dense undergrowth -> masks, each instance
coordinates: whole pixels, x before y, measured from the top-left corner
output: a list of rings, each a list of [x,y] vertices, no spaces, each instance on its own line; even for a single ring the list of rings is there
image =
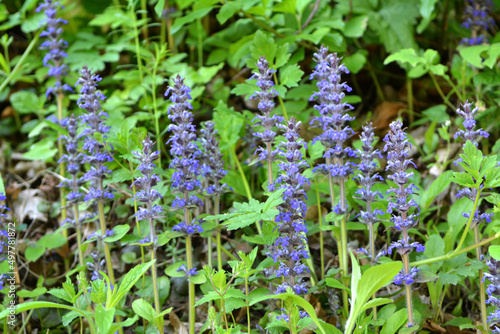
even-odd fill
[[[485,0],[354,0],[350,1],[292,0],[211,0],[23,1],[0,1],[0,79],[0,220],[0,258],[1,326],[3,333],[385,333],[497,333],[500,319],[500,219],[498,215],[500,172],[498,153],[500,149],[499,74],[500,39],[496,24],[498,3]]]

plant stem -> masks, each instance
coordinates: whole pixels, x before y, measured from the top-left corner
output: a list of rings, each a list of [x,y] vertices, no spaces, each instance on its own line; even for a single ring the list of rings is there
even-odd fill
[[[203,37],[202,33],[203,29],[201,22],[201,18],[198,18],[197,21],[197,30],[198,56],[198,68],[201,68],[203,65]]]
[[[325,277],[325,273],[324,252],[324,243],[322,225],[322,210],[320,200],[320,196],[316,176],[314,179],[316,191],[316,195],[318,212],[318,216],[320,235],[320,247],[321,277],[322,281]]]
[[[156,261],[151,267],[152,281],[154,293],[155,306],[155,310],[158,316],[161,312],[161,308],[159,294],[158,289],[157,278]],[[153,219],[149,218],[148,220],[150,229],[150,233],[152,245],[150,247],[151,260],[153,261],[156,260],[156,240],[155,225]],[[161,318],[158,327],[159,333],[163,334],[163,318]],[[152,211],[152,205],[148,201],[147,206],[148,213]]]
[[[485,333],[489,333],[489,328],[487,320],[486,299],[485,297],[486,293],[484,278],[484,273],[482,268],[479,271],[480,302],[481,316],[483,328]],[[479,227],[477,223],[474,228],[474,235],[475,243],[479,245],[480,239]],[[476,260],[481,263],[481,246],[476,246]]]
[[[404,282],[405,286],[406,303],[407,307],[408,319],[408,325],[414,325],[413,322],[412,301],[411,284],[406,284],[406,282]],[[408,275],[410,272],[410,268],[409,257],[407,253],[402,255],[402,257],[404,268],[405,275]],[[402,228],[403,238],[405,242],[408,240],[408,231],[406,228]],[[406,218],[406,212],[403,212],[402,215],[403,220],[407,219]]]
[[[268,153],[267,157],[268,175],[268,186],[270,186],[271,185],[273,181],[272,164],[271,158],[272,154],[272,144],[270,143],[266,143],[267,149],[267,153]],[[266,115],[266,118],[269,118],[269,115]]]
[[[75,203],[73,207],[74,208],[75,220],[77,236],[77,243],[80,267],[81,267],[85,268],[85,264],[84,259],[82,248],[82,236],[81,227],[79,219],[79,214],[78,203]],[[76,180],[76,176],[72,176],[75,178]]]
[[[25,59],[31,51],[33,47],[37,44],[40,33],[38,33],[31,42],[19,60],[14,68],[10,73],[6,79],[0,85],[0,93],[4,89],[16,74],[19,69],[22,65]]]
[[[234,159],[241,177],[242,181],[244,185],[248,201],[252,200],[252,196],[249,185],[247,180],[240,162],[236,154],[234,146],[233,145],[230,149],[232,155]],[[259,222],[258,221],[255,223],[258,233],[258,234],[262,234],[262,230]]]
[[[115,284],[115,279],[112,264],[111,256],[109,246],[103,239],[103,246],[104,250],[107,269],[110,282],[114,287]],[[101,231],[101,234],[103,238],[104,239],[106,231],[106,228],[104,212],[104,208],[102,200],[99,200],[98,203],[99,219]]]
[[[135,184],[132,184],[133,197],[134,209],[134,215],[136,214],[138,209],[137,202],[135,199],[136,193],[136,189]],[[142,264],[146,263],[145,259],[144,246],[140,244],[141,258],[141,264]],[[138,236],[142,238],[140,226],[140,222],[138,221],[137,220],[136,224],[138,231]],[[133,166],[131,161],[129,161],[130,173],[132,176],[133,174]],[[145,286],[145,278],[144,274],[142,278],[143,284],[143,289]]]
[[[216,219],[216,237],[217,255],[218,271],[222,270],[222,258],[221,233],[219,219]],[[218,215],[220,211],[220,196],[219,194],[215,196],[214,211],[214,215]]]
[[[249,294],[248,281],[248,276],[246,276],[245,279],[245,293],[247,297],[246,301],[247,321],[247,326],[248,334],[251,334],[251,324],[250,319],[249,302],[248,298]]]
[[[412,79],[407,76],[407,92],[408,108],[410,124],[412,124],[414,120],[414,111],[413,98],[413,94]]]
[[[146,43],[148,42],[148,38],[147,19],[148,14],[147,11],[147,5],[146,0],[141,0],[141,17],[145,22],[146,23],[143,27],[142,31],[144,39],[146,42]]]
[[[429,74],[435,86],[438,93],[446,104],[447,104],[453,111],[455,108],[444,94],[442,90],[433,73],[431,72],[429,72]]]
[[[477,194],[474,203],[472,211],[468,221],[466,227],[458,244],[455,250],[455,251],[460,250],[471,226],[473,218],[476,212],[478,206],[481,193],[481,189],[477,189]]]
[[[61,211],[61,226],[67,217],[66,202],[66,192],[64,187],[60,187]],[[62,105],[64,96],[60,91],[57,96],[57,114],[59,125],[63,117],[63,107]],[[65,175],[65,166],[64,162],[59,162],[59,173],[64,179]],[[63,152],[63,144],[61,140],[58,140],[58,147],[59,159],[61,159]],[[63,232],[64,237],[67,239],[68,235],[67,229],[64,229]],[[58,138],[62,134],[58,132]]]
[[[189,334],[195,334],[195,287],[193,282],[188,278],[189,290]],[[186,235],[186,254],[187,270],[188,272],[193,269],[192,248],[192,242],[191,235]],[[186,224],[190,224],[190,216],[189,211],[186,207],[184,210],[184,216]],[[187,201],[188,196],[188,192],[184,192],[184,197]]]
[[[342,266],[341,267],[343,273],[344,281],[348,274],[348,257],[347,238],[346,217],[346,213],[345,182],[344,177],[340,177],[340,195],[341,199],[340,200],[342,212],[344,212],[340,224],[340,238],[342,253],[343,258],[341,262]],[[346,311],[349,309],[349,304],[348,300],[347,291],[343,288],[343,299],[344,307]],[[340,159],[341,166],[343,163],[342,159]]]

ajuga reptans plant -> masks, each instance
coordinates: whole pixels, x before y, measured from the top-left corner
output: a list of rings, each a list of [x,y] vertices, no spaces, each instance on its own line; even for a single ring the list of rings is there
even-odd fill
[[[114,198],[114,194],[107,188],[103,186],[103,182],[112,172],[105,164],[114,160],[109,150],[109,146],[106,141],[110,127],[105,125],[105,119],[109,116],[102,110],[100,102],[106,98],[103,93],[97,91],[98,82],[103,79],[99,76],[91,73],[86,65],[82,67],[81,76],[77,81],[75,85],[82,85],[78,102],[79,107],[85,110],[80,119],[83,126],[85,127],[82,133],[84,137],[83,150],[85,154],[82,161],[89,164],[89,169],[82,178],[85,181],[89,182],[89,192],[84,196],[84,201],[89,201],[96,202],[98,207],[99,223],[101,234],[98,238],[103,245],[108,274],[111,284],[114,285],[115,283],[109,246],[103,239],[113,233],[107,231],[104,213],[104,201]]]
[[[464,18],[461,26],[471,31],[471,37],[466,37],[461,40],[461,44],[468,45],[475,45],[488,44],[489,41],[488,36],[488,32],[491,31],[495,24],[492,15],[494,11],[494,3],[490,0],[465,0],[465,6],[463,14]]]
[[[202,201],[195,193],[201,191],[201,183],[197,176],[201,175],[199,157],[201,153],[196,143],[197,139],[195,127],[192,123],[193,119],[190,90],[184,83],[184,79],[178,75],[173,79],[174,85],[168,87],[165,96],[170,96],[172,104],[169,108],[169,119],[173,122],[169,126],[168,130],[172,132],[172,136],[166,143],[171,145],[170,153],[173,157],[169,167],[174,170],[171,180],[172,192],[177,195],[172,204],[172,208],[183,210],[184,214],[184,220],[176,225],[172,230],[182,232],[186,234],[186,255],[187,269],[185,266],[185,271],[188,277],[198,272],[193,266],[192,249],[192,236],[203,231],[202,227],[197,220],[191,218],[191,208],[203,205]],[[195,304],[195,288],[194,284],[190,279],[189,284],[189,321],[190,333],[194,333],[195,317],[194,302]]]
[[[403,130],[403,124],[399,121],[395,121],[390,124],[390,131],[384,138],[385,145],[384,150],[387,154],[387,163],[386,170],[393,172],[387,178],[395,183],[395,187],[389,189],[388,193],[392,193],[388,206],[387,213],[392,214],[391,221],[394,225],[395,229],[401,231],[401,239],[391,244],[388,248],[387,253],[391,254],[394,249],[402,256],[403,269],[394,279],[394,284],[405,286],[408,321],[407,326],[412,328],[415,324],[413,318],[411,285],[414,281],[419,270],[415,267],[410,267],[409,254],[414,248],[418,252],[424,251],[425,247],[417,242],[412,242],[409,234],[409,230],[418,226],[418,204],[411,198],[414,191],[418,189],[411,183],[410,178],[415,173],[406,171],[411,165],[415,166],[408,154],[411,147],[406,134]]]
[[[338,243],[339,261],[343,276],[348,275],[348,261],[346,217],[347,209],[345,183],[352,171],[352,162],[345,161],[347,157],[355,157],[355,152],[349,147],[345,146],[346,141],[355,133],[347,123],[355,119],[346,112],[354,108],[343,100],[346,91],[350,93],[351,89],[346,83],[341,81],[341,74],[350,72],[341,62],[342,58],[338,57],[336,53],[329,53],[327,47],[323,46],[313,55],[317,64],[310,77],[311,81],[316,78],[318,91],[313,93],[310,99],[319,102],[313,107],[321,114],[313,119],[310,123],[324,131],[313,140],[313,144],[319,140],[325,147],[325,163],[319,165],[312,170],[327,175],[329,183],[331,204],[334,212],[342,216],[340,223],[340,243]],[[340,200],[336,205],[333,182],[334,178],[338,181],[340,188]],[[348,307],[347,291],[343,290],[344,308]]]

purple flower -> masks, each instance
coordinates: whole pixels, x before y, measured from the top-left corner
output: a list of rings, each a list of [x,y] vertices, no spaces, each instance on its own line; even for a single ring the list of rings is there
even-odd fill
[[[411,146],[403,129],[403,124],[399,121],[395,121],[390,124],[390,132],[385,136],[384,140],[385,144],[384,149],[387,153],[387,164],[386,169],[393,173],[386,177],[396,183],[396,187],[389,189],[388,193],[392,193],[391,200],[388,206],[387,212],[392,214],[391,221],[394,225],[394,228],[402,232],[402,236],[400,240],[391,244],[387,250],[390,255],[394,249],[396,249],[406,262],[408,255],[413,248],[419,252],[424,251],[425,247],[417,242],[411,242],[408,232],[410,228],[418,226],[418,213],[410,212],[414,207],[418,210],[417,203],[411,199],[415,186],[411,184],[409,180],[413,173],[407,171],[408,167],[414,166],[413,162],[408,158],[408,152]],[[412,268],[407,272],[402,272],[395,277],[395,284],[400,284],[403,282],[408,285],[412,283],[418,269]]]
[[[466,142],[468,140],[472,142],[477,146],[477,141],[481,136],[487,138],[489,137],[489,134],[481,129],[475,130],[476,122],[474,118],[476,113],[480,109],[477,107],[471,110],[472,104],[467,101],[461,105],[463,109],[458,108],[456,111],[458,115],[460,115],[464,120],[463,125],[465,130],[460,129],[455,133],[454,137],[456,140],[459,136],[461,138]],[[465,148],[465,142],[464,146]]]
[[[486,303],[496,307],[496,309],[489,315],[487,319],[489,323],[496,323],[500,322],[500,261],[491,258],[486,261],[488,268],[488,272],[484,272],[484,278],[487,278],[490,282],[486,290],[488,297]]]
[[[471,38],[466,37],[462,39],[461,44],[468,45],[476,45],[487,44],[489,43],[488,36],[488,32],[492,30],[495,25],[495,22],[491,15],[494,11],[494,5],[492,1],[488,0],[465,0],[465,6],[463,15],[464,17],[463,22],[461,26],[471,31]]]
[[[302,263],[302,259],[308,258],[306,233],[307,229],[304,222],[307,207],[305,203],[306,195],[304,185],[309,184],[309,180],[302,175],[303,170],[309,167],[302,157],[301,149],[307,144],[300,138],[299,132],[301,123],[292,117],[285,125],[277,125],[286,131],[284,135],[286,141],[279,145],[279,154],[284,160],[278,164],[279,170],[279,175],[274,183],[269,186],[271,191],[282,190],[284,202],[278,206],[279,213],[275,220],[278,224],[279,236],[273,245],[269,247],[268,255],[276,262],[281,261],[278,267],[274,272],[277,277],[283,277],[289,281],[285,280],[279,287],[277,293],[285,292],[287,287],[291,287],[298,294],[307,292],[306,284],[300,278],[308,275],[309,269]]]
[[[97,91],[98,82],[102,80],[98,75],[92,74],[86,65],[84,65],[81,72],[81,76],[77,81],[75,85],[82,85],[78,102],[79,107],[87,111],[80,116],[81,124],[86,126],[82,133],[84,137],[84,143],[82,149],[87,152],[83,157],[82,162],[90,164],[90,168],[81,179],[90,182],[89,193],[84,197],[84,201],[91,201],[89,200],[101,201],[114,198],[113,194],[110,190],[102,188],[102,182],[112,172],[103,164],[113,161],[113,157],[108,150],[108,146],[106,142],[106,135],[109,131],[109,127],[105,125],[104,118],[109,117],[101,108],[100,102],[106,98],[102,93]]]
[[[195,127],[192,123],[193,119],[193,115],[190,110],[193,108],[190,102],[191,98],[190,94],[191,90],[184,83],[184,79],[178,75],[173,80],[175,86],[169,86],[164,96],[169,96],[173,104],[169,108],[169,118],[173,123],[169,125],[168,130],[173,133],[172,137],[168,140],[167,144],[171,144],[171,148],[172,160],[169,167],[174,170],[171,180],[172,192],[183,195],[175,198],[172,207],[187,210],[189,207],[202,205],[202,200],[192,193],[199,191],[201,187],[201,183],[197,176],[201,175],[199,157],[201,153],[196,143],[197,140]],[[189,234],[195,233],[201,230],[201,226],[190,226],[190,221],[178,223],[177,230]]]
[[[248,98],[253,99],[259,99],[258,108],[262,114],[255,117],[252,121],[257,120],[253,125],[253,127],[260,126],[264,128],[264,132],[256,132],[252,134],[261,140],[266,146],[261,146],[256,149],[255,154],[259,156],[259,160],[267,160],[270,164],[275,158],[278,150],[272,151],[271,147],[277,134],[273,129],[277,124],[283,121],[283,117],[276,115],[270,116],[275,106],[275,104],[273,100],[278,94],[274,88],[274,83],[271,75],[277,71],[269,68],[269,65],[265,57],[261,56],[256,64],[257,68],[257,72],[252,75],[249,79],[258,79],[256,84],[261,90],[257,91]]]
[[[206,194],[211,195],[219,195],[229,190],[233,190],[225,183],[221,184],[222,179],[227,175],[227,171],[224,168],[224,164],[223,155],[220,150],[219,145],[219,141],[216,137],[217,131],[214,123],[209,121],[210,122],[205,122],[205,128],[201,130],[202,135],[200,138],[200,142],[202,149],[201,161],[202,163],[200,170],[207,183],[205,189]]]
[[[43,60],[44,66],[49,67],[48,75],[55,77],[56,81],[54,86],[47,89],[46,93],[47,97],[51,94],[57,95],[65,91],[73,91],[71,87],[66,84],[62,84],[61,80],[63,76],[67,75],[67,65],[63,64],[63,59],[68,56],[65,51],[67,47],[67,42],[62,39],[61,35],[63,31],[62,25],[68,24],[66,20],[56,17],[59,5],[59,1],[45,0],[36,10],[37,13],[43,11],[47,18],[41,22],[45,27],[39,37],[45,37],[48,39],[40,45],[40,50],[48,50]]]
[[[93,262],[87,262],[87,267],[91,272],[92,273],[91,280],[93,281],[102,279],[103,277],[100,273],[100,271],[106,272],[105,259],[101,260],[99,260],[100,256],[99,257],[99,252],[95,251],[94,250],[91,254],[91,259],[92,257]]]
[[[324,157],[327,158],[327,163],[319,165],[312,170],[336,177],[343,178],[352,173],[352,165],[350,162],[342,163],[346,157],[355,157],[355,153],[350,147],[344,147],[344,142],[353,135],[354,131],[345,123],[356,119],[346,113],[353,108],[350,104],[341,101],[345,96],[345,91],[350,92],[351,88],[344,82],[340,82],[342,73],[349,73],[349,71],[344,65],[339,62],[343,59],[338,57],[336,53],[328,53],[328,47],[322,46],[314,56],[317,64],[309,79],[318,79],[317,85],[318,92],[314,92],[310,99],[319,101],[314,107],[321,115],[314,118],[311,123],[323,130],[323,133],[313,139],[313,143],[320,141],[325,147]]]
[[[189,277],[193,276],[194,275],[198,274],[198,272],[195,268],[188,271],[185,265],[186,264],[182,264],[177,270],[177,272],[181,271],[185,272],[186,276]]]

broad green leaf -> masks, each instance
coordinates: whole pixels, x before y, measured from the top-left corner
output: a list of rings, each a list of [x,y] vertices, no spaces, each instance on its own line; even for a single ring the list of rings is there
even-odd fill
[[[113,235],[110,236],[105,238],[104,239],[105,242],[114,242],[119,240],[124,236],[126,235],[130,228],[130,225],[118,225],[113,228]]]
[[[411,66],[414,67],[418,64],[424,62],[424,60],[421,56],[417,55],[415,49],[411,48],[406,48],[408,49],[403,49],[396,52],[388,56],[384,61],[384,65],[386,65],[390,63],[395,61],[403,63],[407,63]]]
[[[73,302],[72,299],[64,289],[60,288],[55,288],[50,290],[49,289],[48,293],[56,297],[71,303]]]
[[[115,307],[118,303],[130,290],[139,279],[151,266],[155,264],[156,260],[155,260],[139,265],[130,270],[123,278],[118,288],[114,288],[112,300],[109,306],[106,304],[107,308]]]
[[[21,290],[16,293],[18,297],[26,298],[30,298],[34,299],[46,293],[47,291],[48,290],[44,287],[38,287],[31,291],[27,290]]]
[[[498,261],[499,259],[500,261],[500,246],[498,245],[490,245],[488,251],[492,258],[493,258]]]
[[[424,191],[421,195],[420,200],[420,207],[423,209],[428,209],[439,194],[448,190],[452,179],[453,171],[446,171],[437,178],[432,182],[428,189]]]
[[[42,246],[38,246],[30,245],[32,246],[28,246],[25,251],[25,256],[28,261],[33,262],[37,261],[44,253],[46,249],[46,248]]]
[[[242,8],[243,2],[237,1],[229,1],[224,4],[220,9],[216,17],[220,24],[223,24],[237,12]]]
[[[109,309],[104,309],[103,305],[99,304],[98,306],[97,304],[95,311],[95,315],[96,325],[99,331],[99,332],[104,334],[108,333],[111,326],[112,325],[115,312],[115,308]]]
[[[201,18],[207,15],[212,9],[212,7],[207,7],[205,8],[199,9],[181,17],[177,18],[171,28],[171,34],[174,34],[182,28],[185,24],[190,23],[199,18]]]
[[[344,28],[344,34],[346,37],[357,38],[362,37],[367,27],[368,20],[368,16],[366,15],[359,15],[351,18],[346,24]]]
[[[154,322],[155,319],[157,315],[155,310],[154,309],[151,304],[144,299],[140,298],[141,299],[136,299],[132,304],[132,308],[136,314],[137,314],[143,318],[150,322]]]
[[[489,49],[489,45],[473,45],[475,46],[471,46],[465,47],[460,49],[459,52],[463,59],[468,63],[479,69],[483,68],[482,60],[483,60],[481,54],[483,51],[487,51]]]
[[[381,334],[393,334],[397,333],[398,329],[402,327],[406,322],[408,317],[408,313],[406,309],[407,308],[404,308],[392,314],[392,316],[387,320],[380,333]]]
[[[10,97],[10,101],[13,107],[19,114],[38,113],[41,108],[39,98],[34,92],[30,91],[20,91],[13,93]]]
[[[297,64],[292,64],[294,65],[289,65],[280,70],[280,84],[289,88],[298,86],[298,83],[301,79],[304,73]]]

